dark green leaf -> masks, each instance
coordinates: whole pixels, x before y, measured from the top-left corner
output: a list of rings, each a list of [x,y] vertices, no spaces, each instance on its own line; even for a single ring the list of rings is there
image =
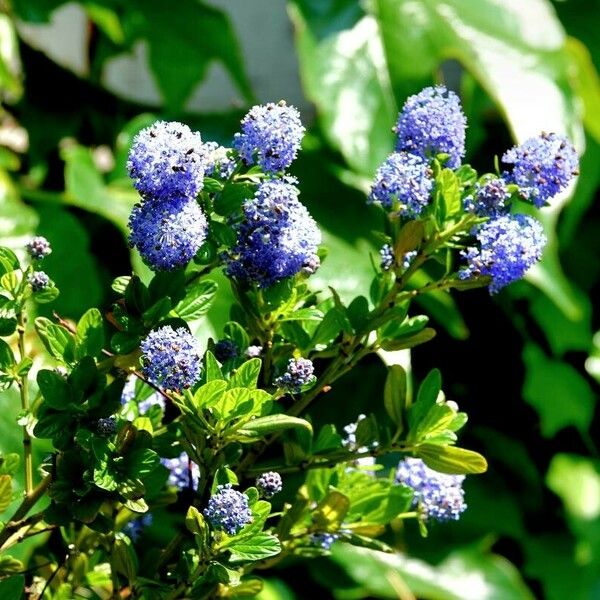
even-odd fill
[[[187,320],[194,320],[206,314],[210,308],[218,288],[217,284],[211,280],[204,280],[199,282],[195,285],[188,289],[185,297],[174,309],[175,313],[181,318]]]
[[[391,365],[388,370],[388,374],[386,378],[384,389],[384,405],[388,414],[394,423],[400,428],[402,427],[402,417],[404,409],[406,405],[407,391],[407,380],[406,373],[400,365]]]
[[[77,353],[80,358],[86,355],[95,356],[99,354],[103,347],[104,343],[104,332],[102,315],[98,309],[94,308],[87,310],[77,323]]]

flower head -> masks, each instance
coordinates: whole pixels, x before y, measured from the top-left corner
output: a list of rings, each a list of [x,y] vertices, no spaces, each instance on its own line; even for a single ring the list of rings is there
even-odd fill
[[[310,539],[311,543],[316,546],[320,546],[324,550],[329,551],[334,542],[340,538],[339,534],[329,533],[314,533],[316,534],[311,534]]]
[[[127,168],[135,187],[143,197],[163,201],[182,198],[194,199],[202,189],[207,158],[200,134],[192,131],[187,125],[177,122],[158,121],[152,125],[140,131],[135,137],[129,153]]]
[[[409,154],[405,152],[395,152],[389,156],[378,169],[369,197],[369,202],[379,203],[386,208],[393,208],[395,201],[399,201],[399,211],[402,216],[416,219],[430,202],[433,185],[432,172],[426,161],[419,156]]]
[[[154,270],[171,270],[183,267],[193,258],[206,238],[208,229],[207,221],[203,212],[195,200],[174,200],[167,203],[148,201],[134,206],[129,220],[130,235],[129,239],[130,245],[137,248],[145,262]]]
[[[256,479],[256,486],[262,496],[268,499],[281,492],[283,488],[282,479],[279,473],[275,472],[265,472]]]
[[[219,340],[215,345],[214,350],[215,357],[222,363],[228,360],[238,357],[240,353],[238,348],[236,344],[231,340],[227,339]]]
[[[33,271],[28,278],[28,282],[34,292],[40,291],[49,286],[50,280],[48,276],[45,272],[41,271]]]
[[[311,360],[303,358],[293,358],[289,360],[286,371],[279,377],[275,380],[275,384],[279,387],[284,389],[292,393],[299,393],[304,386],[314,381],[314,367]]]
[[[205,175],[214,177],[217,176],[223,179],[228,179],[232,174],[235,169],[236,164],[234,159],[229,156],[229,149],[219,145],[215,142],[206,142],[204,146],[206,154],[206,164]]]
[[[467,211],[483,217],[496,217],[508,211],[508,201],[510,197],[505,180],[501,178],[494,177],[483,183],[475,183],[474,195],[465,198],[464,204]]]
[[[469,279],[480,276],[491,276],[490,293],[494,294],[507,285],[514,281],[522,278],[530,267],[540,260],[546,240],[542,226],[536,219],[527,215],[519,214],[515,215],[504,215],[489,221],[476,228],[475,235],[479,246],[469,248],[461,253],[468,263],[457,273],[461,279]]]
[[[393,248],[389,244],[385,244],[379,251],[381,259],[380,264],[381,268],[385,271],[389,271],[392,267],[394,263],[394,259]]]
[[[26,246],[26,249],[29,255],[35,260],[41,260],[45,257],[49,255],[52,251],[50,244],[46,238],[42,236],[37,236],[32,238]]]
[[[96,424],[96,429],[99,434],[103,436],[109,436],[114,434],[117,430],[117,426],[115,417],[108,417],[99,419]]]
[[[192,461],[186,453],[182,452],[179,457],[171,458],[161,458],[161,462],[169,471],[168,484],[182,490],[187,489],[191,486],[193,489],[197,489],[200,473],[198,465]]]
[[[538,207],[542,206],[560,192],[564,190],[574,176],[578,174],[579,162],[576,150],[568,140],[563,136],[552,133],[548,134],[544,133],[537,137],[530,138],[522,144],[507,151],[502,158],[502,162],[509,166],[509,170],[505,175],[508,181],[519,186],[522,196]]]
[[[298,201],[298,189],[291,183],[292,179],[264,181],[259,187],[254,198],[245,202],[243,208],[244,218],[237,228],[237,243],[231,251],[227,268],[228,275],[244,281],[255,282],[262,287],[267,287],[280,280],[294,275],[313,262],[321,239],[320,231],[305,206]]]
[[[235,134],[233,145],[247,165],[257,164],[266,172],[277,172],[285,170],[295,160],[305,129],[301,122],[299,112],[292,106],[287,106],[284,101],[277,104],[272,103],[253,107],[244,118],[241,123],[242,132]]]
[[[467,507],[464,501],[464,493],[462,486],[465,477],[461,475],[451,475],[440,473],[426,466],[421,459],[413,458],[407,458],[399,462],[396,473],[396,481],[413,489],[413,505],[420,507],[425,518],[440,521],[458,520]]]
[[[396,149],[428,159],[441,153],[449,154],[447,164],[448,168],[455,168],[459,166],[465,151],[465,141],[466,119],[461,107],[460,100],[456,94],[442,86],[425,88],[418,94],[409,97],[405,103],[398,119],[395,130],[398,136]]]
[[[128,522],[122,530],[130,537],[132,541],[137,542],[140,538],[143,533],[144,529],[150,526],[153,521],[153,517],[151,513],[147,513],[142,516]]]
[[[209,500],[207,508],[203,512],[204,515],[215,529],[221,529],[230,535],[234,535],[247,524],[251,522],[253,518],[248,502],[248,497],[244,494],[232,488],[231,484],[219,485],[216,492]]]
[[[263,347],[258,345],[249,345],[245,352],[245,356],[249,358],[253,358],[260,357],[261,354],[263,350]]]
[[[200,351],[198,342],[187,329],[182,327],[175,329],[168,325],[150,332],[141,344],[143,373],[151,382],[166,389],[179,390],[190,387],[199,380],[201,368]]]

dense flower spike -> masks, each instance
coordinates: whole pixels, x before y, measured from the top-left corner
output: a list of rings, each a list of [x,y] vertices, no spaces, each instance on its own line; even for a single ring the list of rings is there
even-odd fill
[[[175,390],[180,390],[191,386],[199,380],[201,368],[200,351],[198,342],[185,328],[181,327],[175,330],[168,325],[150,332],[141,344],[143,372],[150,381],[166,389]]]
[[[296,157],[305,129],[301,122],[299,112],[292,106],[287,106],[283,101],[277,104],[272,103],[253,107],[244,118],[241,123],[242,132],[235,134],[233,145],[247,165],[257,163],[266,172],[278,172],[287,169]]]
[[[112,417],[108,417],[106,418],[102,418],[98,420],[96,425],[96,429],[99,434],[103,436],[109,436],[115,434],[117,430],[116,418]]]
[[[142,130],[135,137],[129,155],[127,167],[135,187],[143,197],[161,201],[184,198],[193,200],[202,189],[207,160],[207,149],[203,146],[200,134],[192,131],[188,126],[178,122],[157,121],[153,125]]]
[[[236,344],[232,341],[228,339],[224,339],[219,341],[215,344],[214,350],[215,358],[222,363],[228,360],[233,359],[239,356],[239,350]]]
[[[190,482],[193,489],[197,489],[200,476],[199,466],[191,460],[185,452],[182,452],[179,457],[171,458],[161,458],[161,462],[169,471],[168,484],[182,490],[190,488]]]
[[[495,217],[508,212],[508,201],[510,197],[506,182],[503,179],[494,177],[483,183],[477,183],[475,186],[474,195],[465,198],[464,204],[467,211],[483,217]]]
[[[218,177],[222,179],[228,179],[234,172],[236,164],[234,159],[229,156],[229,149],[219,145],[215,142],[208,142],[204,145],[206,154],[206,161],[205,176]]]
[[[379,203],[386,208],[393,208],[397,200],[399,204],[398,209],[401,215],[410,218],[416,218],[430,202],[433,185],[432,172],[427,162],[420,157],[403,152],[397,152],[390,155],[378,169],[369,198],[369,202]]]
[[[396,149],[418,155],[423,158],[428,159],[442,153],[449,155],[446,165],[450,168],[457,168],[460,164],[465,152],[465,141],[466,119],[461,107],[460,100],[456,94],[442,86],[425,88],[418,94],[409,97],[405,103],[398,119],[395,130],[398,136]]]
[[[394,263],[394,256],[392,247],[388,244],[385,244],[379,251],[381,259],[380,264],[381,268],[385,271],[389,271],[392,267]]]
[[[535,263],[540,260],[546,241],[542,226],[536,219],[527,215],[505,215],[489,221],[478,227],[475,232],[475,236],[479,244],[478,247],[471,247],[461,253],[466,260],[468,264],[459,271],[459,277],[464,280],[479,276],[491,276],[490,293],[494,294],[510,283],[523,277],[527,270]]]
[[[279,387],[284,389],[292,393],[299,393],[304,386],[314,381],[314,367],[311,360],[303,358],[294,358],[289,360],[286,372],[275,380],[275,384]]]
[[[45,257],[49,255],[52,251],[50,244],[46,238],[42,236],[36,236],[30,240],[26,247],[28,254],[35,260],[41,260]]]
[[[502,158],[502,162],[509,167],[506,177],[509,181],[519,186],[522,196],[531,201],[536,207],[541,207],[566,187],[574,176],[578,174],[579,162],[575,148],[565,137],[552,133],[548,134],[544,133],[539,136],[529,139],[519,146],[514,147],[506,152]]]
[[[298,190],[292,183],[292,178],[262,182],[253,199],[245,202],[243,207],[244,219],[238,227],[238,237],[236,246],[231,251],[226,273],[242,281],[255,282],[262,287],[266,287],[282,279],[299,273],[305,266],[314,264],[317,248],[321,241],[320,231],[306,208],[298,201]]]
[[[49,286],[50,280],[48,276],[45,272],[41,271],[35,271],[30,274],[28,278],[28,282],[34,292],[40,291]]]
[[[208,227],[205,215],[195,200],[175,200],[168,203],[161,203],[150,201],[135,205],[130,216],[129,223],[130,232],[129,241],[131,246],[137,248],[145,262],[154,270],[171,270],[183,267],[193,258],[206,238]]]
[[[440,521],[458,520],[467,507],[464,501],[464,493],[462,486],[465,476],[443,474],[433,470],[426,466],[421,459],[413,458],[407,458],[399,462],[396,473],[396,481],[412,488],[414,492],[413,504],[421,509],[425,518]]]
[[[256,487],[263,497],[269,499],[282,491],[283,487],[282,479],[279,473],[275,472],[265,472],[256,479]]]
[[[249,507],[248,501],[248,497],[244,494],[232,488],[231,484],[226,484],[217,486],[217,491],[209,500],[207,508],[203,512],[204,515],[215,529],[221,529],[230,535],[234,535],[244,526],[252,521],[252,513]]]

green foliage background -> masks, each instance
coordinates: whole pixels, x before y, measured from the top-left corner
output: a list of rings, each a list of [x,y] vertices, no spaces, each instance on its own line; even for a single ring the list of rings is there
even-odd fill
[[[441,366],[448,395],[471,415],[467,445],[487,455],[490,473],[466,481],[468,511],[459,523],[433,528],[427,541],[409,526],[405,532],[406,555],[383,556],[364,549],[338,547],[329,558],[288,565],[277,573],[260,597],[268,600],[310,597],[505,600],[536,597],[580,600],[600,597],[600,473],[598,455],[597,382],[600,372],[600,315],[594,309],[600,293],[600,211],[594,203],[600,179],[600,41],[597,32],[599,0],[476,0],[294,0],[287,4],[304,94],[314,107],[304,151],[293,172],[299,177],[303,200],[322,226],[330,255],[314,279],[317,288],[331,283],[348,299],[368,285],[372,275],[371,256],[377,252],[376,217],[363,200],[377,165],[394,147],[391,127],[406,96],[433,82],[443,82],[460,91],[469,122],[467,162],[490,169],[479,157],[496,154],[542,129],[567,133],[583,153],[578,187],[546,211],[545,224],[550,241],[543,262],[523,281],[492,300],[485,291],[424,298],[440,332],[435,341],[413,352],[413,372],[420,378],[433,365]],[[18,249],[35,232],[49,237],[55,250],[44,265],[62,291],[52,308],[65,318],[78,318],[88,307],[109,305],[111,278],[134,270],[148,276],[139,259],[128,251],[124,236],[128,214],[136,196],[125,174],[126,153],[133,134],[158,117],[181,120],[200,130],[204,138],[228,143],[247,106],[210,114],[185,112],[186,102],[214,60],[225,68],[248,107],[262,94],[250,81],[234,27],[224,12],[195,0],[178,0],[176,8],[163,0],[92,0],[79,2],[89,20],[85,77],[72,74],[20,38],[19,23],[45,23],[63,0],[0,0],[0,242]],[[131,51],[139,40],[147,43],[149,65],[164,102],[159,110],[120,99],[102,87],[102,70],[109,59]],[[382,387],[384,367],[373,360],[336,385],[320,415],[343,425],[383,402],[371,394]],[[0,431],[3,452],[19,451],[17,398],[8,393],[1,396]],[[222,296],[209,313],[200,335],[219,331],[227,316],[227,298]],[[99,157],[109,147],[115,164],[103,169]],[[28,144],[21,146],[8,133],[27,131]]]

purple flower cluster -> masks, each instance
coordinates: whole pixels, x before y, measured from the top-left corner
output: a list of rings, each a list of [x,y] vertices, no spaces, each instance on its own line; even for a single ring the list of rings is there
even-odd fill
[[[394,263],[395,258],[394,257],[393,248],[389,244],[385,244],[379,251],[380,255],[380,265],[383,271],[389,271],[392,267]]]
[[[222,363],[228,360],[238,357],[240,353],[238,348],[236,344],[231,340],[227,339],[219,340],[215,345],[214,350],[214,354],[218,361]]]
[[[334,542],[340,538],[339,534],[329,533],[314,533],[316,534],[311,534],[310,539],[311,543],[316,546],[320,546],[324,550],[329,551]]]
[[[247,524],[253,521],[252,513],[249,507],[248,501],[248,497],[244,494],[232,488],[231,484],[219,485],[216,492],[209,500],[207,508],[203,512],[204,515],[215,529],[221,529],[230,535],[234,535]]]
[[[151,513],[147,513],[140,517],[128,522],[124,527],[123,530],[134,542],[138,542],[144,530],[151,525],[153,521],[153,517]]]
[[[297,109],[292,106],[287,106],[283,101],[277,104],[271,103],[253,107],[244,118],[241,123],[242,132],[235,134],[233,145],[247,165],[257,164],[266,172],[275,173],[286,170],[296,157],[305,129],[302,124]]]
[[[28,277],[28,282],[34,292],[37,292],[47,288],[50,283],[50,279],[46,273],[42,271],[33,271]]]
[[[473,195],[467,197],[464,202],[465,210],[482,217],[496,217],[506,213],[509,207],[508,202],[510,196],[505,179],[494,177],[483,183],[476,183]]]
[[[379,203],[386,208],[397,208],[401,215],[410,218],[417,218],[429,203],[433,186],[432,172],[427,162],[419,156],[403,152],[397,152],[390,155],[378,169],[369,197],[369,203]]]
[[[431,519],[442,522],[459,519],[461,514],[468,507],[464,501],[464,493],[462,486],[465,476],[442,474],[426,466],[421,459],[413,458],[407,458],[399,462],[396,473],[396,481],[413,489],[413,505],[419,507],[426,519]]]
[[[206,164],[205,175],[214,177],[217,176],[222,179],[228,179],[234,172],[236,165],[235,159],[230,156],[230,150],[214,142],[208,142],[204,144],[206,152]]]
[[[161,463],[169,470],[168,484],[182,490],[190,488],[190,484],[193,489],[197,489],[200,476],[199,468],[197,464],[190,460],[189,456],[183,451],[179,457],[171,458],[161,458]]]
[[[129,241],[132,246],[137,248],[145,262],[155,270],[171,270],[184,267],[195,255],[206,238],[208,227],[205,215],[195,200],[179,199],[164,203],[156,201],[147,201],[135,205],[130,216],[129,223],[130,232]]]
[[[397,141],[396,150],[403,151],[419,156],[426,160],[442,153],[449,155],[446,165],[450,168],[457,168],[460,164],[465,152],[466,119],[461,106],[460,100],[456,94],[442,86],[424,88],[420,93],[409,97],[405,103],[396,124]]]
[[[479,246],[467,248],[462,254],[468,264],[458,272],[459,278],[464,280],[482,276],[490,276],[492,280],[490,286],[490,293],[494,294],[510,283],[523,277],[528,269],[540,259],[546,240],[541,223],[532,217],[525,215],[504,215],[489,221],[476,228],[474,233]]]
[[[312,383],[315,379],[313,362],[308,359],[302,358],[293,358],[289,360],[286,371],[275,380],[275,385],[291,393],[299,393],[305,385]]]
[[[199,380],[201,368],[200,351],[198,342],[187,329],[181,327],[175,330],[170,326],[165,326],[150,332],[141,344],[143,372],[148,379],[155,384],[171,390],[179,390],[190,387]]]
[[[306,208],[298,199],[298,191],[292,178],[265,181],[259,186],[254,198],[245,202],[243,207],[244,219],[237,227],[237,242],[228,256],[227,274],[242,281],[257,283],[260,287],[267,287],[280,280],[297,274],[307,266],[314,265],[317,248],[321,241],[321,235],[317,225]]]
[[[518,184],[521,195],[532,202],[536,207],[542,207],[552,198],[567,187],[571,180],[579,171],[579,160],[575,149],[569,141],[563,136],[552,133],[543,133],[539,136],[528,139],[524,143],[509,150],[503,155],[502,160],[509,170],[504,175],[508,182]]]
[[[99,419],[96,424],[96,429],[99,434],[103,436],[109,436],[114,434],[117,430],[117,425],[115,417],[108,417]]]
[[[282,478],[278,472],[267,472],[260,475],[256,480],[256,487],[262,496],[268,499],[281,492],[283,488]]]
[[[46,238],[42,236],[36,236],[30,240],[30,242],[26,245],[26,249],[31,258],[35,260],[41,260],[50,254],[52,251],[50,244]]]

